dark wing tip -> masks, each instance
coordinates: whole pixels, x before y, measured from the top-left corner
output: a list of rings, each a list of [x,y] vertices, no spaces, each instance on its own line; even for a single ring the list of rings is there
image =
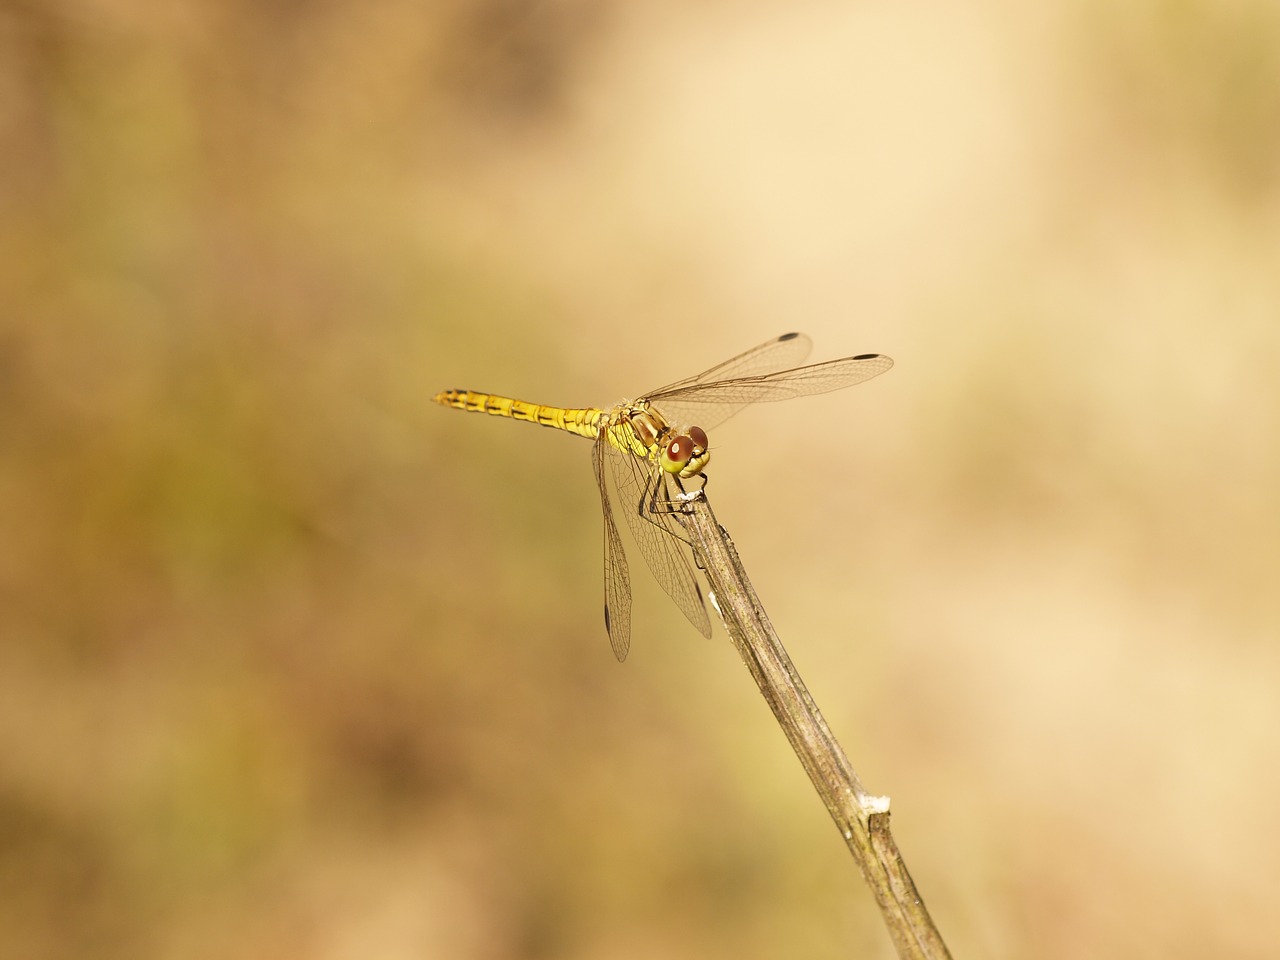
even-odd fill
[[[875,353],[874,353],[868,353],[854,356],[853,359],[858,360],[864,360],[875,359],[883,356]]]
[[[606,631],[610,639],[611,645],[616,658],[620,663],[625,661],[629,651],[629,637],[614,636],[609,608],[607,602],[604,607],[604,614]]]
[[[781,335],[776,342],[783,342],[795,339],[801,335],[797,332],[792,332]]]

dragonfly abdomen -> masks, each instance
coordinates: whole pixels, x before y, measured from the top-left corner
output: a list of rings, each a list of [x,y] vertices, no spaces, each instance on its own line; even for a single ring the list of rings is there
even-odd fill
[[[598,436],[600,419],[605,414],[597,408],[570,409],[536,404],[517,399],[465,390],[454,389],[440,392],[433,398],[440,404],[472,412],[479,412],[538,424],[593,439]]]

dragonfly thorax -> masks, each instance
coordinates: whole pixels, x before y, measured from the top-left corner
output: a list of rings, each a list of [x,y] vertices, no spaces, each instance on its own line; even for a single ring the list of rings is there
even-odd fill
[[[709,462],[710,454],[707,435],[700,427],[694,426],[678,429],[667,421],[661,413],[646,402],[641,402],[623,406],[609,431],[610,442],[615,446],[643,458],[656,461],[665,472],[677,474],[685,480],[699,475]]]

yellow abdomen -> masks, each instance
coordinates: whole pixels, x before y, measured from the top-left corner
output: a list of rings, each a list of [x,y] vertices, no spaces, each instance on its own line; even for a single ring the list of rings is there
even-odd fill
[[[472,412],[480,412],[512,419],[530,422],[572,433],[593,440],[597,438],[605,412],[596,408],[571,409],[530,403],[522,400],[465,390],[446,390],[433,397],[437,403]]]

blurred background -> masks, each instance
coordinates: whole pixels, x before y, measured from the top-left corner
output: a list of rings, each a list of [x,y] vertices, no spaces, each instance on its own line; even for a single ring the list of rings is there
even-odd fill
[[[631,660],[615,663],[601,622],[601,523],[584,440],[434,406],[435,391],[462,386],[566,405],[605,405],[695,372],[791,328],[815,338],[815,360],[882,351],[895,370],[853,391],[747,411],[715,432],[712,498],[798,666],[870,791],[893,797],[895,837],[956,957],[1266,957],[1280,939],[1280,773],[1280,7],[1266,0],[908,3],[481,0],[244,3],[59,0],[5,5],[0,25],[0,956],[19,958],[723,958],[893,956],[870,894],[723,632],[702,640],[634,558],[636,597]]]

